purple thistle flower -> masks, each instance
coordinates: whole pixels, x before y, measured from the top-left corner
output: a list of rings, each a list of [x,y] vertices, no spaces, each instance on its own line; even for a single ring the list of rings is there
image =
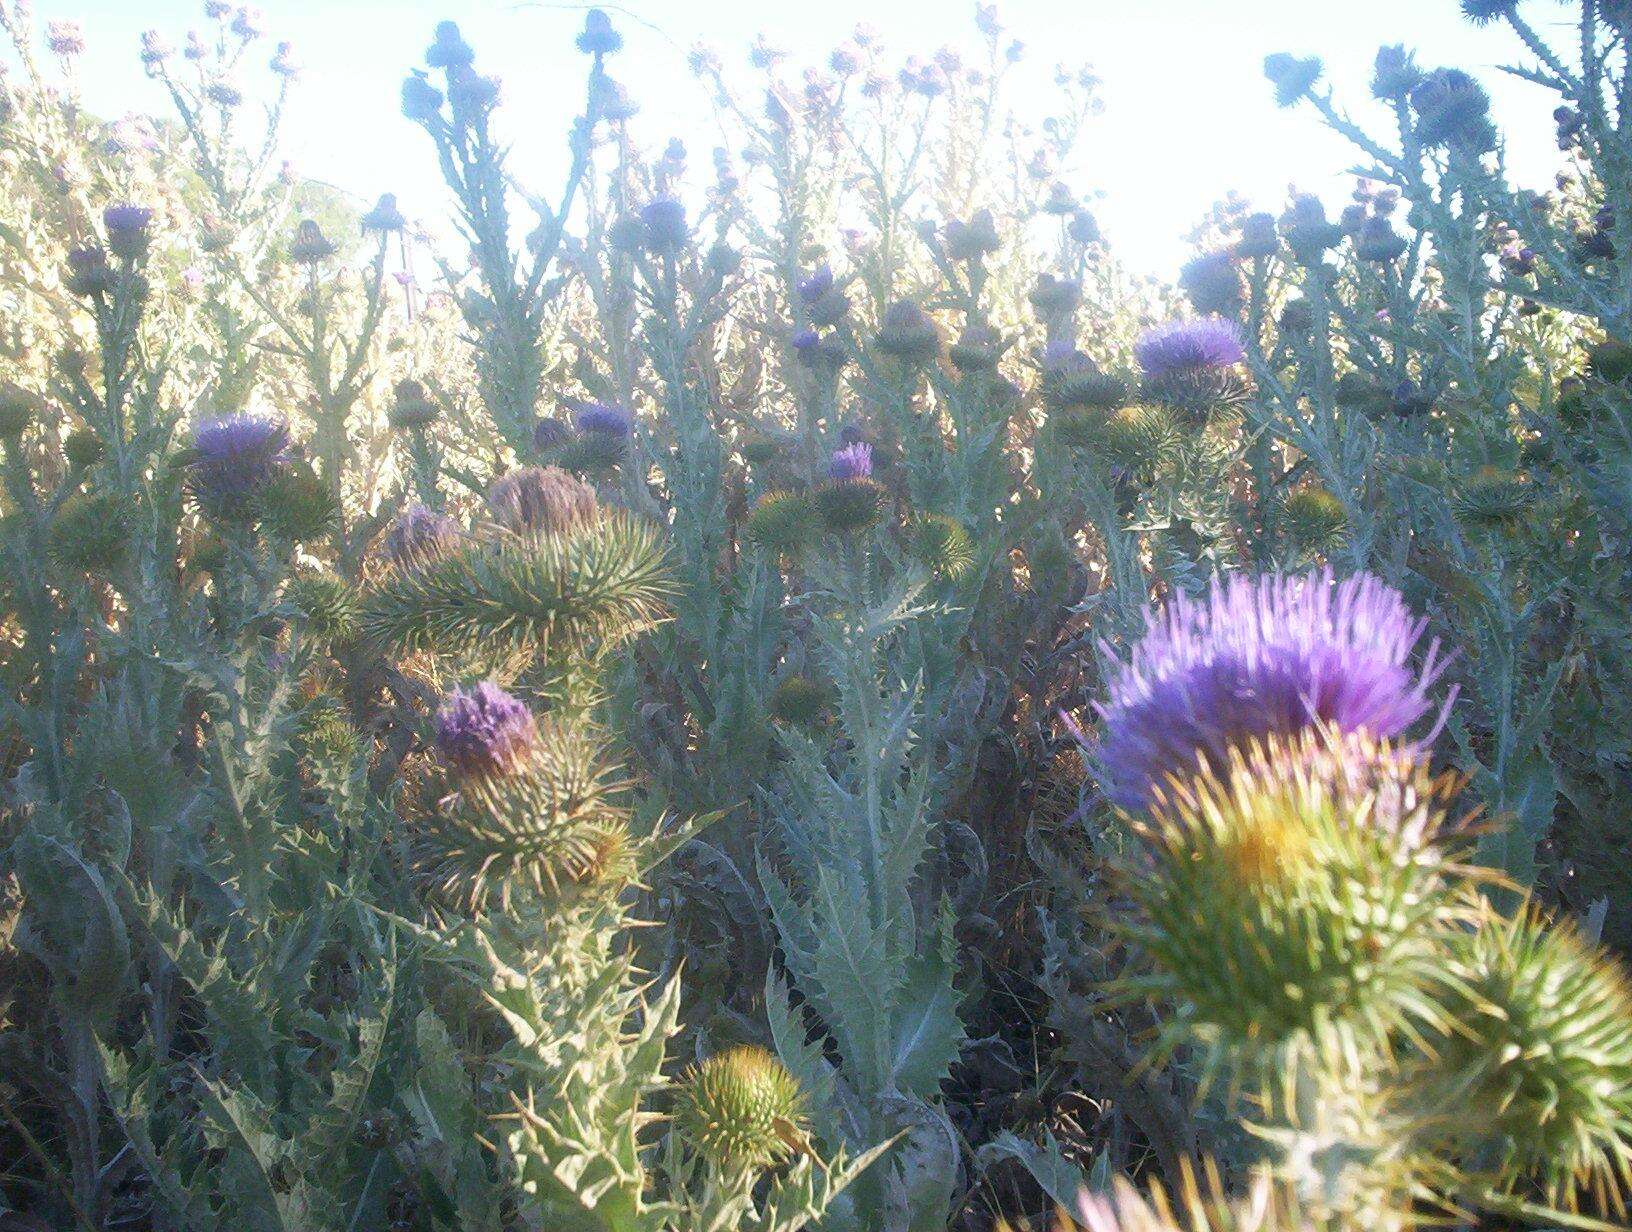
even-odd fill
[[[419,503],[412,505],[401,514],[384,537],[385,554],[398,568],[411,568],[435,558],[450,548],[458,538],[458,529],[453,520]]]
[[[673,249],[683,245],[688,235],[685,208],[679,201],[668,197],[658,197],[640,209],[639,216],[647,230],[648,236],[654,247],[661,249]]]
[[[818,302],[834,288],[834,276],[830,267],[824,264],[807,277],[796,282],[796,290],[801,300],[808,305]]]
[[[450,769],[460,776],[492,776],[510,774],[531,754],[537,743],[538,733],[535,720],[525,704],[490,681],[483,681],[470,690],[454,688],[435,717],[437,750]]]
[[[193,470],[195,490],[203,503],[218,511],[232,511],[261,491],[289,459],[290,434],[287,425],[281,418],[245,413],[204,422],[195,433]]]
[[[1215,317],[1192,320],[1175,320],[1147,331],[1135,343],[1135,357],[1147,376],[1157,378],[1188,370],[1229,368],[1243,361],[1245,352],[1239,330],[1232,322]]]
[[[828,473],[830,479],[840,482],[871,478],[873,468],[872,446],[864,442],[855,442],[834,452],[829,462]]]
[[[130,202],[107,206],[103,215],[104,226],[108,235],[110,249],[118,255],[132,259],[141,255],[146,249],[148,241],[148,229],[153,217],[153,210]]]
[[[1077,370],[1087,365],[1089,359],[1069,339],[1058,339],[1047,344],[1042,354],[1042,367],[1048,374],[1058,374]]]
[[[1146,634],[1111,680],[1108,702],[1097,707],[1106,728],[1099,752],[1112,802],[1127,808],[1141,808],[1169,776],[1193,772],[1204,764],[1217,774],[1227,768],[1229,751],[1255,739],[1325,727],[1344,734],[1364,732],[1377,739],[1393,741],[1435,708],[1429,693],[1448,665],[1433,641],[1419,670],[1410,661],[1428,622],[1413,616],[1398,592],[1367,573],[1336,582],[1329,570],[1315,574],[1233,578],[1215,585],[1205,600],[1178,594],[1163,612],[1148,614]],[[1454,689],[1423,744],[1434,737],[1449,711]]]
[[[576,427],[580,432],[619,437],[629,437],[633,427],[633,417],[627,409],[616,405],[592,401],[565,399],[566,405],[573,410]]]
[[[821,341],[820,335],[813,329],[806,328],[795,331],[791,336],[790,341],[794,349],[802,354],[813,351],[818,347]]]

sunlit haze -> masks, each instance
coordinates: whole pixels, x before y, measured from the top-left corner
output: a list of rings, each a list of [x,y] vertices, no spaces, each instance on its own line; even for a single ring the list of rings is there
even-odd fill
[[[1279,206],[1290,183],[1337,201],[1347,190],[1353,148],[1324,130],[1312,110],[1278,111],[1260,68],[1265,53],[1283,50],[1322,57],[1339,99],[1361,119],[1382,121],[1366,91],[1372,55],[1380,44],[1404,41],[1425,64],[1452,63],[1475,72],[1492,92],[1512,174],[1520,184],[1544,186],[1556,164],[1549,103],[1540,91],[1500,71],[1522,52],[1509,34],[1469,26],[1452,0],[1376,0],[1363,6],[1319,0],[1167,0],[1012,0],[998,10],[1007,32],[1028,47],[1013,100],[1021,117],[1041,114],[1054,64],[1090,64],[1103,80],[1104,107],[1064,178],[1083,196],[1103,193],[1094,208],[1119,255],[1136,270],[1169,278],[1187,253],[1182,238],[1213,201],[1233,189],[1267,209]],[[380,191],[396,191],[407,213],[435,226],[449,206],[424,134],[397,112],[399,81],[421,56],[436,20],[455,17],[478,54],[479,68],[503,79],[506,134],[515,143],[517,176],[548,195],[561,172],[563,137],[580,99],[585,62],[572,45],[585,6],[420,0],[274,0],[264,6],[269,43],[288,38],[306,69],[288,125],[288,152],[300,171],[370,202]],[[714,47],[731,67],[743,67],[748,39],[756,31],[790,52],[794,63],[819,64],[864,19],[901,56],[974,43],[973,5],[935,0],[769,5],[741,1],[633,0],[610,10],[628,40],[613,69],[643,106],[632,126],[638,140],[656,150],[672,135],[688,135],[696,174],[707,174],[708,136],[715,128],[705,91],[686,68],[687,51],[699,41]],[[158,86],[143,77],[136,54],[141,29],[158,25],[173,41],[202,20],[197,0],[38,0],[39,18],[79,17],[86,27],[83,96],[103,116],[166,109]],[[1535,18],[1544,29],[1566,10],[1538,5]]]

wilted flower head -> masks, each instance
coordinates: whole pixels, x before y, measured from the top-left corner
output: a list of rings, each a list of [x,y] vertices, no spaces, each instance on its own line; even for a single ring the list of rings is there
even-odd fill
[[[685,207],[678,201],[670,197],[659,197],[641,208],[639,216],[646,229],[646,237],[653,247],[661,251],[677,249],[684,244],[688,236]]]
[[[418,502],[407,508],[392,525],[384,539],[384,549],[388,558],[399,568],[411,568],[439,557],[457,542],[459,531],[452,519]]]
[[[259,9],[249,6],[241,6],[236,12],[230,27],[233,33],[242,40],[249,41],[260,37],[264,32],[264,17]]]
[[[401,90],[401,110],[408,119],[423,123],[435,117],[439,112],[443,102],[443,93],[430,84],[422,73],[415,71],[405,78]]]
[[[516,533],[562,533],[594,519],[599,508],[593,487],[556,466],[523,468],[506,474],[493,484],[487,496],[488,509],[499,524]]]
[[[1237,326],[1224,318],[1211,317],[1193,320],[1175,320],[1147,331],[1135,343],[1135,357],[1147,377],[1160,377],[1184,370],[1230,368],[1245,359],[1244,346]]]
[[[1113,801],[1137,809],[1169,775],[1189,773],[1204,761],[1222,773],[1232,750],[1251,740],[1273,735],[1289,736],[1323,724],[1343,733],[1364,732],[1380,740],[1400,737],[1434,708],[1429,693],[1447,667],[1434,641],[1420,670],[1410,662],[1427,624],[1412,615],[1398,592],[1366,573],[1338,582],[1328,570],[1312,575],[1237,577],[1216,584],[1203,600],[1177,594],[1164,611],[1148,615],[1146,634],[1111,679],[1108,702],[1098,708],[1106,728],[1100,752]]]
[[[534,718],[526,705],[491,681],[483,681],[471,689],[454,688],[435,718],[435,739],[438,752],[451,770],[464,777],[508,775],[525,762],[538,744],[538,731]]]
[[[194,436],[193,487],[201,502],[213,511],[227,513],[240,511],[246,501],[261,493],[289,460],[290,434],[286,423],[278,417],[244,413],[207,421],[199,426]]]
[[[269,70],[282,78],[291,79],[300,76],[301,66],[294,54],[293,45],[288,41],[281,41],[277,45],[273,57],[268,63]]]
[[[442,21],[436,26],[431,44],[425,54],[425,62],[429,67],[446,69],[471,65],[474,60],[474,51],[463,39],[457,23],[450,21]]]
[[[152,68],[161,64],[173,54],[173,48],[156,28],[142,32],[140,57],[144,65]]]
[[[547,416],[540,418],[535,424],[533,432],[533,447],[541,453],[557,448],[567,443],[573,437],[573,430],[570,424],[558,418]]]

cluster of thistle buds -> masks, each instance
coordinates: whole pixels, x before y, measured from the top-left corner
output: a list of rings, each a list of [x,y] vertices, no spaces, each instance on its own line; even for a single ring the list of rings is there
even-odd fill
[[[1327,1101],[1363,1100],[1343,1147],[1359,1180],[1323,1189],[1342,1217],[1390,1206],[1398,1214],[1430,1191],[1447,1209],[1575,1211],[1584,1205],[1621,1217],[1632,1155],[1632,984],[1619,966],[1568,923],[1551,923],[1534,907],[1503,914],[1481,892],[1491,878],[1465,863],[1471,833],[1454,815],[1462,784],[1431,769],[1432,745],[1456,698],[1441,688],[1448,664],[1399,594],[1373,577],[1316,573],[1221,580],[1205,598],[1175,597],[1112,675],[1097,742],[1084,741],[1098,780],[1136,839],[1119,864],[1123,885],[1140,910],[1126,930],[1151,963],[1126,989],[1167,1005],[1156,1054],[1198,1048],[1203,1073],[1249,1095],[1273,1142],[1329,1132],[1305,1097],[1286,1099],[1295,1075]],[[1289,1149],[1282,1179],[1297,1180],[1297,1149]]]

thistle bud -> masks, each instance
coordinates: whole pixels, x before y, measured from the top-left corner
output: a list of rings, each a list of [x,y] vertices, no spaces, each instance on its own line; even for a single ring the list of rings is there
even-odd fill
[[[149,245],[149,230],[153,215],[153,210],[134,204],[119,204],[106,207],[103,217],[110,250],[116,255],[128,261],[137,260],[146,253]]]
[[[715,1166],[729,1173],[761,1169],[778,1163],[790,1154],[789,1138],[798,1133],[804,1119],[804,1098],[797,1080],[775,1056],[756,1046],[741,1046],[715,1056],[691,1070],[683,1082],[675,1113],[676,1123],[687,1140]]]
[[[429,67],[448,69],[469,66],[474,60],[474,52],[462,38],[458,25],[451,21],[443,21],[436,26],[432,42],[425,54],[425,62]]]
[[[290,246],[289,258],[297,263],[314,266],[337,253],[337,246],[324,235],[320,227],[313,219],[301,220],[297,228],[296,236]]]
[[[433,423],[439,415],[438,408],[428,395],[423,384],[415,379],[405,379],[396,383],[394,390],[395,399],[389,415],[392,426],[402,429],[421,428]]]
[[[623,46],[623,38],[614,28],[610,19],[605,12],[599,9],[591,9],[586,13],[583,30],[576,37],[576,45],[582,53],[594,55],[607,55],[617,53]]]
[[[881,351],[907,363],[922,363],[933,357],[939,346],[939,335],[934,322],[916,305],[907,301],[896,301],[885,310],[876,342]]]

